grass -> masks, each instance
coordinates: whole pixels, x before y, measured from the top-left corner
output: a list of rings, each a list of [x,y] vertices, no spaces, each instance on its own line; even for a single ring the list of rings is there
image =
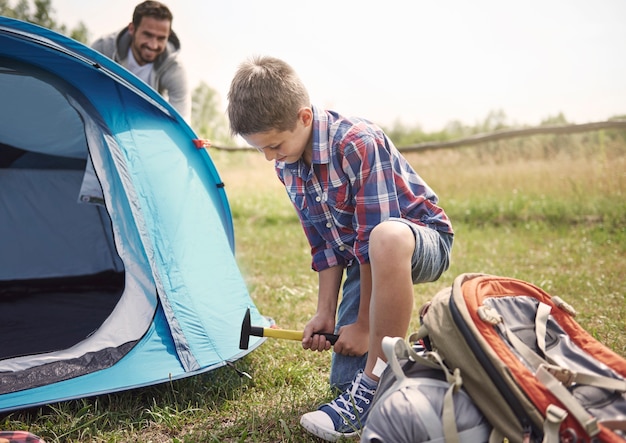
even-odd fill
[[[504,150],[512,145],[489,147],[489,157],[480,148],[411,154],[407,157],[439,195],[455,226],[456,236],[451,267],[437,282],[415,286],[415,308],[419,307],[440,289],[450,285],[456,275],[466,272],[482,272],[519,278],[537,284],[553,295],[560,295],[580,312],[576,320],[599,340],[626,358],[626,259],[626,145],[622,143],[571,153],[562,148],[555,154],[514,156]],[[332,397],[327,384],[330,354],[305,352],[296,342],[270,340],[236,364],[238,370],[251,374],[252,381],[227,367],[202,375],[157,386],[52,405],[0,417],[0,429],[28,430],[52,442],[316,442],[299,427],[299,416]],[[316,274],[310,270],[308,246],[294,212],[270,165],[259,154],[217,152],[212,154],[228,191],[235,226],[237,259],[252,296],[261,311],[285,328],[302,328],[316,308]]]

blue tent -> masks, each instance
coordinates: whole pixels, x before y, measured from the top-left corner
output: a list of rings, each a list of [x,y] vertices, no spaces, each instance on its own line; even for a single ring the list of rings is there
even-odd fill
[[[0,412],[154,384],[211,370],[243,357],[248,351],[239,350],[240,327],[247,308],[252,308],[253,323],[268,325],[252,302],[234,256],[234,235],[230,210],[221,179],[208,153],[193,144],[197,137],[180,115],[155,91],[120,66],[82,44],[44,28],[0,16]],[[249,350],[255,349],[263,340],[252,337]]]

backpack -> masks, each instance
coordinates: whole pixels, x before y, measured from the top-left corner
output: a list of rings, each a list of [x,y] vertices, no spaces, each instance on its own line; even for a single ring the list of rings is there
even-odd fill
[[[492,428],[461,386],[461,379],[456,375],[443,370],[441,366],[426,359],[420,355],[401,338],[384,337],[382,345],[388,364],[380,379],[365,426],[361,434],[361,443],[451,443],[455,442],[480,443],[487,443]]]
[[[452,286],[437,293],[430,302],[421,309],[421,328],[409,338],[409,343],[421,343],[441,360],[451,372],[459,371],[466,391],[494,428],[490,442],[509,441],[515,443],[540,442],[547,443],[626,442],[626,360],[596,340],[574,320],[575,310],[558,297],[552,296],[532,284],[516,279],[483,274],[462,274],[455,278]]]

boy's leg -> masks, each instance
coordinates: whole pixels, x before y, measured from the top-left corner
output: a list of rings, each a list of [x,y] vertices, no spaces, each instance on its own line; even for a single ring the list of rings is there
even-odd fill
[[[433,229],[415,224],[407,220],[393,218],[377,226],[371,233],[369,251],[372,276],[372,291],[370,303],[370,327],[368,359],[364,373],[376,381],[378,377],[373,372],[378,359],[386,359],[382,350],[382,340],[385,336],[398,337],[406,337],[413,307],[413,284],[423,282],[435,281],[448,268],[451,242],[451,238],[445,237]]]
[[[346,277],[342,289],[342,298],[338,309],[335,333],[337,333],[342,326],[354,323],[357,319],[359,307],[360,293],[360,268],[357,262],[346,268]],[[367,354],[359,357],[352,357],[334,353],[333,352],[332,357],[330,377],[330,382],[331,388],[335,388],[341,392],[349,388],[354,377],[357,372],[364,369],[367,358]]]
[[[370,344],[365,371],[356,375],[350,388],[333,401],[322,406],[316,411],[304,415],[301,419],[302,426],[317,436],[333,442],[342,436],[353,436],[364,426],[377,385],[378,378],[372,373],[378,358],[385,359],[381,346],[382,338],[386,336],[406,336],[413,305],[413,283],[434,281],[448,268],[452,236],[442,235],[431,229],[419,226],[402,219],[392,219],[377,226],[370,237],[370,263],[372,271],[372,290],[370,312]]]

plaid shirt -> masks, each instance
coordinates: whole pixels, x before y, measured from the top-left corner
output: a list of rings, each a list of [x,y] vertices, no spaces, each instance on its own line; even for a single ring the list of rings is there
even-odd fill
[[[314,119],[312,140],[313,146],[312,164],[309,168],[302,160],[291,164],[276,162],[275,166],[278,177],[283,183],[298,214],[311,247],[313,269],[319,271],[338,265],[346,265],[356,258],[360,264],[369,262],[368,245],[370,232],[375,226],[391,217],[401,217],[442,232],[453,233],[450,222],[443,209],[437,206],[438,199],[436,195],[399,152],[379,127],[365,120],[357,118],[345,118],[331,111],[325,111],[313,106]]]

